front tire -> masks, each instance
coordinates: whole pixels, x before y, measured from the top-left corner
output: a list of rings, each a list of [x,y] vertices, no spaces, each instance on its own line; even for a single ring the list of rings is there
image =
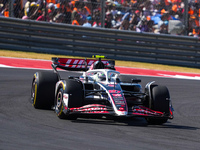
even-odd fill
[[[65,112],[63,111],[68,111],[66,110],[65,109],[64,101],[63,100],[63,96],[64,92],[62,88],[61,87],[56,96],[56,102],[55,111],[57,115],[60,119],[76,119],[76,117],[74,118],[68,114],[65,113],[67,112],[63,113]],[[66,108],[67,109],[69,108]]]
[[[69,110],[67,109],[72,108],[74,108],[83,106],[83,99],[84,101],[83,94],[83,90],[82,83],[77,81],[78,80],[65,80],[66,86],[67,87],[63,87],[63,85],[60,85],[59,89],[56,95],[55,104],[55,111],[57,115],[60,119],[66,119],[73,120],[77,119],[77,116],[73,114],[70,114]],[[64,103],[63,97],[64,93],[68,94],[67,104]]]
[[[156,85],[157,86],[153,86],[151,90],[152,97],[150,109],[157,111],[159,111],[165,113],[166,115],[169,114],[169,101],[170,97],[169,92],[166,86],[162,86]],[[147,122],[151,124],[162,124],[167,122],[168,118],[146,118]]]

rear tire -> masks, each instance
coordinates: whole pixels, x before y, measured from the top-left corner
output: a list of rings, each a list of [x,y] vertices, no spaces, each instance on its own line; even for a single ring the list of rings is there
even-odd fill
[[[55,86],[58,81],[58,75],[56,73],[52,72],[36,72],[34,75],[32,84],[31,95],[31,101],[33,106],[38,109],[51,109],[54,103],[55,91]]]
[[[169,92],[166,86],[161,86],[157,85],[159,86],[153,86],[151,92],[152,96],[152,100],[150,109],[157,111],[164,112],[165,114],[169,114],[169,101],[170,97]],[[147,122],[151,124],[162,124],[167,122],[168,118],[146,118]]]

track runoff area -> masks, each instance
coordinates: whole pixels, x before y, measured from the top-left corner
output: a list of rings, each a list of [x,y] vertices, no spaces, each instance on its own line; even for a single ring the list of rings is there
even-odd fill
[[[174,78],[187,79],[196,80],[200,80],[200,74],[190,73],[172,72],[168,71],[154,70],[147,69],[133,68],[127,67],[115,66],[116,70],[120,72],[121,74],[125,74],[141,76],[145,76],[160,77]],[[51,66],[51,61],[47,60],[29,59],[19,58],[1,57],[0,58],[0,67],[11,68],[16,68],[31,69],[35,69],[50,70],[52,69]]]

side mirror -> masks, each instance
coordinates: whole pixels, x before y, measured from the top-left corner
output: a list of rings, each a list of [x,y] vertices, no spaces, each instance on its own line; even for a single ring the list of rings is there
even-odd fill
[[[120,83],[121,82],[119,78],[116,78],[116,83]]]

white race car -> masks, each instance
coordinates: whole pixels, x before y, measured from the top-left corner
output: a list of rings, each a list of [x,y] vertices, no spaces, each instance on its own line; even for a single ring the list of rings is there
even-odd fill
[[[142,86],[138,83],[142,81],[133,77],[128,84],[126,76],[121,76],[119,72],[114,69],[114,61],[102,60],[100,55],[99,60],[91,59],[82,59],[60,58],[52,58],[52,65],[53,71],[46,71],[36,72],[33,78],[31,94],[31,101],[34,107],[42,109],[53,108],[59,118],[74,119],[80,116],[88,115],[99,116],[131,117],[140,116],[145,117],[148,123],[155,124],[163,124],[169,119],[173,119],[173,109],[168,89],[164,86],[154,84],[154,81],[146,84],[144,92],[142,90]],[[61,68],[67,70],[80,70],[85,71],[82,75],[77,77],[71,76],[65,78],[61,78],[56,68]]]

